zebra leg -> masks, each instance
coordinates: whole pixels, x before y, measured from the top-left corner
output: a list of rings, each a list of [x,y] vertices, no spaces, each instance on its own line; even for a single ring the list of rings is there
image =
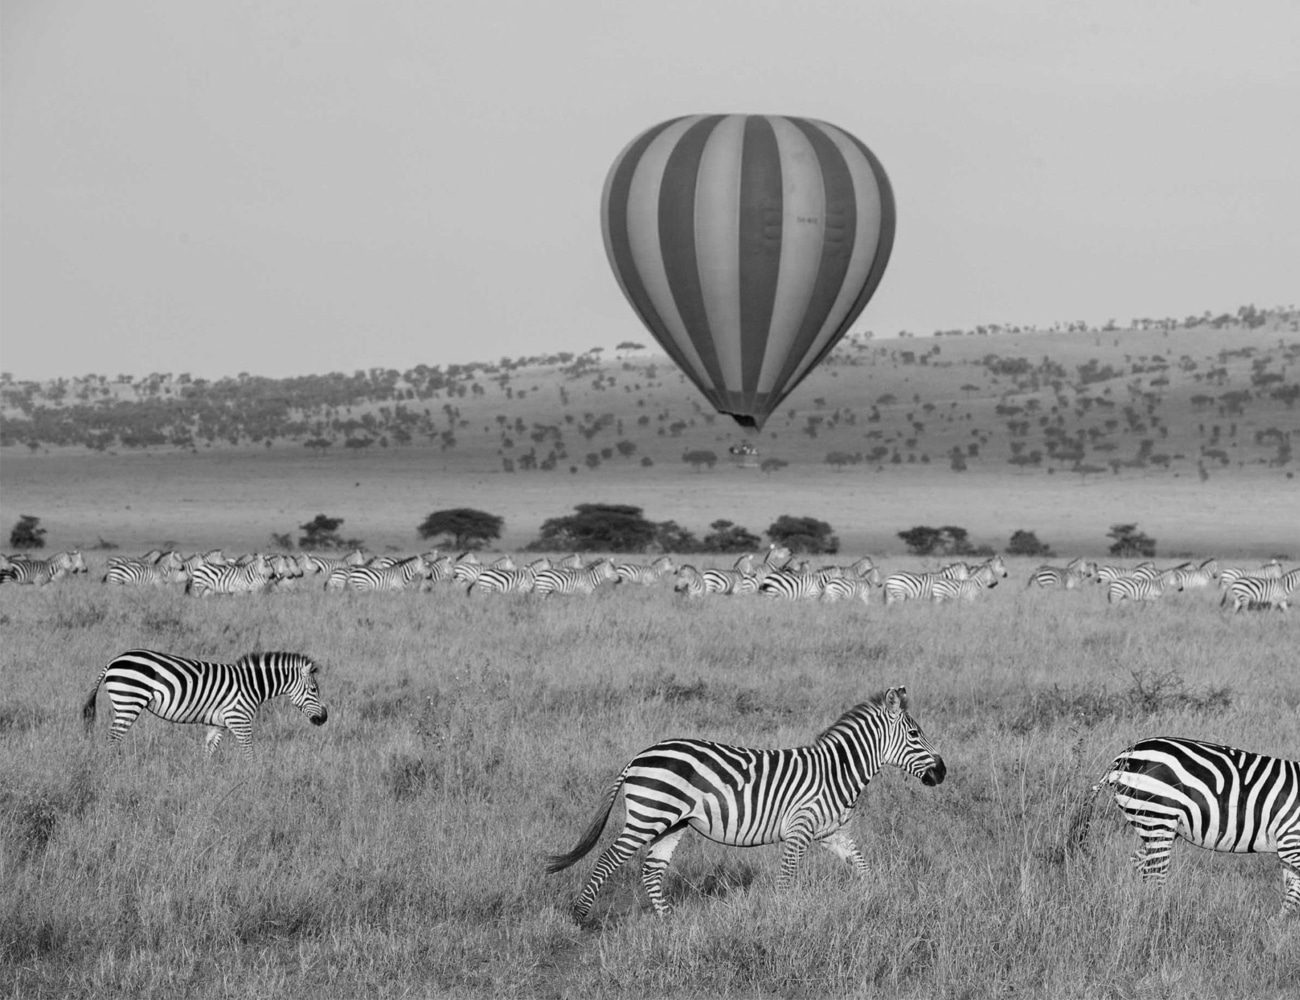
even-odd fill
[[[783,849],[780,869],[776,885],[778,891],[787,890],[792,883],[797,869],[805,854],[812,839],[812,818],[802,814],[793,821],[783,836]]]
[[[1173,844],[1176,837],[1175,827],[1162,827],[1139,830],[1142,843],[1132,859],[1144,881],[1151,880],[1158,885],[1163,883],[1167,874]]]
[[[836,831],[818,841],[820,846],[853,866],[857,875],[866,876],[869,871],[867,864],[853,838],[841,831]]]
[[[1300,911],[1300,844],[1280,848],[1279,857],[1282,867],[1284,886],[1284,896],[1280,916],[1286,916],[1293,912]]]
[[[214,755],[223,737],[224,731],[224,727],[218,726],[208,726],[204,742],[204,750],[205,756],[210,757]]]
[[[682,824],[666,832],[652,844],[642,865],[642,881],[648,896],[657,914],[665,917],[671,913],[671,906],[662,896],[662,881],[664,873],[676,848],[687,831],[686,825]]]
[[[252,719],[241,715],[233,715],[228,713],[225,720],[226,726],[235,738],[246,760],[255,760],[255,755],[252,742]]]
[[[584,887],[573,904],[574,917],[581,922],[587,918],[599,891],[605,880],[626,862],[629,857],[657,835],[652,831],[644,833],[629,830],[625,828],[616,840],[603,852],[593,868]]]
[[[110,745],[119,746],[126,732],[139,716],[146,706],[147,702],[136,700],[123,701],[119,702],[110,698],[113,707],[114,715],[109,734]]]

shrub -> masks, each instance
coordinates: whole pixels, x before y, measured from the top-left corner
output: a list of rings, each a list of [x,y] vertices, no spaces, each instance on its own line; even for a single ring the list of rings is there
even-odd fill
[[[338,535],[338,530],[344,522],[344,518],[331,518],[323,514],[318,514],[314,520],[298,527],[305,533],[299,539],[299,547],[305,550],[320,550],[334,548],[361,548],[364,544],[358,539],[344,539]]]
[[[700,471],[701,467],[712,469],[717,462],[718,458],[715,452],[708,450],[691,450],[684,453],[682,457],[683,461],[692,466],[695,471]]]
[[[23,514],[10,532],[9,540],[10,548],[17,550],[27,550],[43,548],[45,544],[44,537],[46,529],[39,527],[40,517]]]
[[[1011,535],[1006,553],[1010,555],[1049,558],[1055,555],[1050,546],[1046,543],[1040,541],[1034,532],[1022,530],[1017,530]]]
[[[1119,557],[1130,557],[1139,556],[1150,558],[1156,555],[1156,540],[1137,531],[1137,524],[1113,524],[1107,536],[1115,540],[1109,549],[1110,554]]]
[[[728,520],[716,520],[710,524],[711,532],[703,538],[701,545],[702,551],[717,553],[739,553],[752,551],[760,547],[761,539],[744,528]]]
[[[978,554],[968,542],[968,530],[955,526],[945,526],[937,528],[926,526],[915,526],[907,531],[898,533],[898,537],[905,542],[910,553],[916,555],[971,555]]]

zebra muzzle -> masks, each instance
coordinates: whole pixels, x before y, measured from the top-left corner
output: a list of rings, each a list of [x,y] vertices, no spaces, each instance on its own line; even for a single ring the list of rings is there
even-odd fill
[[[934,765],[921,776],[921,781],[923,785],[931,787],[940,784],[944,781],[946,774],[946,766],[941,758],[936,758]]]
[[[323,706],[318,715],[310,716],[309,719],[310,723],[316,726],[324,725],[328,718],[328,712]]]

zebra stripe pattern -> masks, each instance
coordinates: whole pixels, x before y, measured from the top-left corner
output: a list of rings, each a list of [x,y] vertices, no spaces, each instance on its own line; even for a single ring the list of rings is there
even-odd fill
[[[962,580],[969,577],[971,571],[963,561],[949,565],[936,573],[917,573],[902,571],[892,573],[884,580],[885,604],[888,605],[900,601],[929,599],[932,595],[934,582],[939,579]]]
[[[534,584],[534,592],[542,598],[555,594],[568,597],[576,594],[591,595],[601,584],[617,581],[618,575],[612,563],[607,560],[601,560],[580,570],[552,568],[538,572]]]
[[[358,592],[398,591],[407,589],[418,580],[425,580],[430,576],[429,564],[422,555],[417,555],[388,566],[354,566],[348,570],[346,580],[347,589]]]
[[[215,594],[238,594],[264,589],[269,583],[273,574],[270,563],[261,553],[246,565],[211,565],[204,563],[194,566],[185,592],[196,596],[205,597]]]
[[[206,725],[205,754],[214,753],[227,729],[234,736],[246,758],[253,758],[252,722],[260,705],[273,698],[286,695],[314,726],[327,722],[328,713],[320,700],[315,663],[303,654],[281,652],[250,653],[232,664],[202,661],[139,648],[119,655],[101,671],[82,710],[87,733],[92,729],[96,716],[96,701],[99,688],[104,685],[115,713],[108,740],[116,746],[144,709],[169,722]]]
[[[1282,866],[1284,885],[1283,915],[1300,907],[1300,762],[1190,739],[1161,737],[1141,740],[1118,755],[1094,790],[1110,786],[1121,810],[1140,838],[1140,847],[1131,859],[1143,877],[1161,884],[1166,877],[1174,841],[1179,837],[1200,848],[1231,853],[1277,853]]]
[[[648,566],[638,564],[622,563],[614,565],[620,584],[632,583],[647,586],[653,586],[665,575],[675,572],[676,568],[671,558],[666,555],[656,559]]]
[[[975,569],[964,579],[939,578],[931,584],[931,601],[938,603],[955,600],[972,601],[986,590],[997,586],[1000,579],[1008,575],[1001,556],[996,556]]]
[[[848,710],[811,745],[774,750],[732,746],[699,739],[671,739],[656,744],[636,755],[611,784],[590,827],[570,852],[548,858],[548,874],[567,868],[588,853],[599,840],[620,789],[624,792],[624,825],[620,834],[600,856],[573,907],[578,920],[586,919],[602,884],[637,850],[648,847],[641,878],[655,911],[662,916],[671,911],[661,891],[664,872],[678,843],[690,827],[715,842],[737,846],[783,843],[778,889],[788,887],[808,847],[816,843],[852,865],[864,875],[867,865],[853,840],[844,830],[869,782],[884,764],[894,765],[930,786],[943,782],[947,770],[940,755],[907,711],[906,689],[898,686]]]
[[[147,563],[135,560],[117,561],[109,566],[103,578],[103,583],[125,586],[162,586],[172,583],[185,583],[189,576],[181,565],[172,566],[159,563]]]
[[[1039,566],[1029,576],[1026,586],[1047,589],[1058,589],[1071,590],[1078,589],[1085,579],[1092,577],[1098,569],[1095,565],[1080,558],[1072,561],[1063,568],[1047,565]]]
[[[1125,600],[1142,603],[1150,603],[1159,599],[1170,585],[1180,590],[1176,576],[1178,569],[1170,569],[1162,572],[1158,570],[1153,577],[1148,571],[1138,571],[1114,580],[1108,587],[1108,603],[1114,605],[1120,604]]]
[[[66,575],[87,572],[87,567],[79,550],[58,553],[44,560],[18,556],[12,557],[6,560],[7,564],[0,572],[0,583],[8,582],[17,584],[43,586],[61,579]]]
[[[1300,567],[1279,577],[1271,578],[1243,576],[1230,583],[1223,601],[1232,600],[1234,615],[1244,609],[1265,609],[1274,607],[1283,612],[1287,611],[1291,594],[1300,584]]]
[[[823,595],[826,583],[831,579],[842,579],[842,570],[826,570],[814,572],[802,572],[782,569],[772,572],[763,577],[758,586],[758,591],[761,595],[792,600],[816,599]]]

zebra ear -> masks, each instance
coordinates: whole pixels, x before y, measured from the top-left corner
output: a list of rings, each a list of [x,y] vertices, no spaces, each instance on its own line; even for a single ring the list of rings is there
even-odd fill
[[[897,713],[906,710],[907,705],[906,696],[906,688],[901,686],[900,687],[888,689],[885,699],[885,706],[891,714]]]

